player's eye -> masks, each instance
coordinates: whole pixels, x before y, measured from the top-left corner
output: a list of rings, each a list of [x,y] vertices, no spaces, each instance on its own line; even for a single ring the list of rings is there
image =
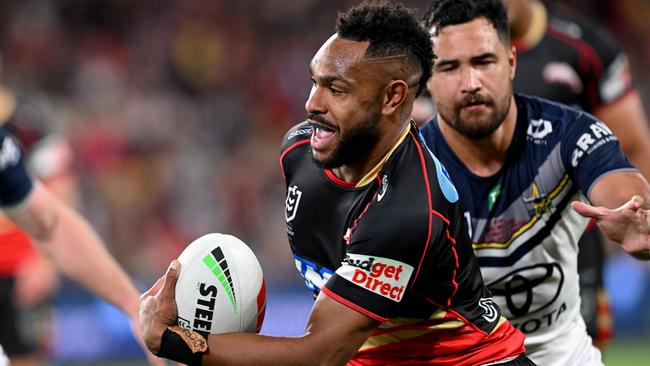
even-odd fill
[[[446,63],[436,66],[436,71],[441,72],[449,72],[453,71],[457,69],[458,65],[453,63]]]
[[[478,66],[485,66],[490,65],[496,63],[496,60],[492,58],[487,58],[483,59],[480,59],[475,61],[474,64]]]

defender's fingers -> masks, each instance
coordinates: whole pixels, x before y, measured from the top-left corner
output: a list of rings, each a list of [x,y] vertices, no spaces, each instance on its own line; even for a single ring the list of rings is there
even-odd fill
[[[598,218],[601,214],[601,213],[599,209],[595,207],[579,201],[575,201],[571,203],[572,208],[576,211],[576,212],[585,217],[594,218]]]

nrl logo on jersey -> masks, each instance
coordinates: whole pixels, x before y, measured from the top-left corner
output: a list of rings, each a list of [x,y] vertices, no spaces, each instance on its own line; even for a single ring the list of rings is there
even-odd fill
[[[302,193],[295,184],[294,186],[289,187],[287,191],[287,195],[285,203],[285,216],[286,222],[290,222],[295,218]]]
[[[541,119],[536,120],[532,119],[528,127],[527,134],[530,137],[534,139],[541,139],[545,137],[553,131],[552,125],[550,121]]]

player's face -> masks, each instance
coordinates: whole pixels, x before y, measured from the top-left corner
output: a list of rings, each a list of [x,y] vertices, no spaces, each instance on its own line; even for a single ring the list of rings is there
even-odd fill
[[[490,136],[503,122],[508,112],[512,96],[512,80],[514,76],[515,64],[514,50],[505,46],[498,36],[496,29],[484,18],[479,18],[467,23],[443,27],[433,39],[435,58],[432,76],[428,83],[428,87],[435,105],[442,120],[463,135],[473,139],[480,139]]]
[[[379,140],[379,122],[381,117],[380,82],[373,77],[372,66],[363,63],[367,42],[359,42],[342,39],[334,35],[324,44],[311,61],[310,68],[312,77],[312,87],[305,107],[308,114],[308,119],[314,129],[311,140],[311,150],[313,162],[325,168],[332,169],[365,159]]]

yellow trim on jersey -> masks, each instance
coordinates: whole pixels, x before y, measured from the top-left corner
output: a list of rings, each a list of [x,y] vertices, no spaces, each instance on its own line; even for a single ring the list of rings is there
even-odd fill
[[[505,317],[501,316],[497,324],[490,334],[492,334],[504,324],[508,321],[507,320]]]
[[[407,123],[403,132],[401,136],[393,146],[377,165],[372,169],[356,184],[355,188],[361,187],[366,185],[370,183],[376,176],[381,169],[392,154],[397,148],[404,140],[407,136],[409,132],[411,127],[411,123]]]
[[[407,325],[417,325],[416,329],[399,329],[391,332],[369,337],[359,350],[361,351],[393,343],[397,343],[431,333],[437,330],[459,329],[467,324],[458,318],[449,320],[442,323],[428,326],[418,325],[424,320],[409,318],[393,318],[383,324],[378,328],[383,330],[400,327]],[[447,314],[445,311],[439,309],[430,316],[429,319],[444,319]]]
[[[540,1],[531,2],[532,10],[532,14],[529,27],[524,35],[518,40],[514,40],[521,42],[526,50],[535,47],[543,38],[546,32],[548,24],[548,15],[545,6]]]
[[[478,249],[491,248],[504,249],[510,246],[515,239],[530,229],[541,217],[544,212],[544,209],[537,209],[535,215],[522,227],[512,234],[508,240],[504,243],[475,243],[472,245],[474,250]],[[553,190],[548,197],[544,199],[544,205],[547,205],[565,188],[569,181],[569,175],[565,174],[559,184]],[[539,194],[538,188],[534,182],[532,188],[533,194]],[[538,204],[532,204],[536,207],[542,207]]]

